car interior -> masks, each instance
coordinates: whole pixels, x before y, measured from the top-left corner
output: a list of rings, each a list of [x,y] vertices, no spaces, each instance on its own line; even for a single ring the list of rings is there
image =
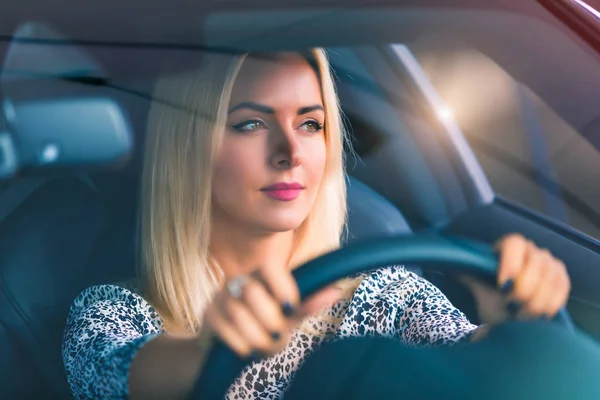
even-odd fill
[[[131,162],[124,168],[113,172],[91,174],[83,176],[58,176],[54,178],[23,178],[10,183],[0,195],[5,201],[4,206],[13,208],[0,223],[0,353],[8,355],[1,360],[0,370],[8,372],[3,374],[0,386],[3,392],[31,398],[51,393],[69,398],[69,391],[64,374],[61,352],[62,334],[70,303],[81,290],[95,284],[120,282],[134,277],[136,261],[135,247],[141,144],[143,140],[146,113],[150,103],[124,100],[137,136],[135,152]],[[359,179],[351,176],[348,181],[348,198],[349,218],[345,242],[349,243],[379,236],[410,233],[411,227],[398,208]],[[357,126],[349,128],[355,133],[354,142],[360,140]],[[362,141],[371,140],[370,132],[364,132]],[[357,154],[349,154],[349,158],[354,158]]]
[[[84,288],[97,284],[123,282],[135,275],[138,192],[146,119],[151,100],[151,87],[159,69],[153,65],[162,54],[147,54],[131,48],[96,48],[91,58],[85,50],[66,48],[65,52],[53,52],[54,66],[59,70],[67,59],[93,69],[92,79],[49,79],[31,79],[21,93],[23,97],[68,96],[83,98],[92,93],[101,93],[116,100],[127,116],[134,136],[133,152],[127,161],[110,171],[90,171],[52,176],[23,176],[0,185],[0,355],[0,398],[71,398],[64,371],[61,353],[62,335],[70,303]],[[472,193],[463,194],[465,184],[457,175],[455,161],[443,150],[449,146],[438,133],[440,125],[423,117],[429,115],[414,87],[385,56],[392,47],[360,45],[355,47],[329,47],[331,60],[353,150],[347,152],[349,222],[345,243],[383,236],[437,230],[483,238],[490,243],[505,231],[521,226],[539,236],[548,237],[568,252],[577,246],[595,249],[581,238],[569,236],[573,243],[568,247],[557,237],[565,233],[552,225],[552,234],[538,233],[541,222],[512,209],[518,217],[505,215],[511,205],[479,207],[474,215],[463,213],[470,205]],[[470,295],[450,281],[438,276],[426,276],[437,285],[476,323],[476,316]],[[520,221],[484,232],[469,218],[477,218],[481,221]],[[201,55],[196,54],[171,61],[179,66],[200,61]],[[150,65],[141,77],[136,76],[139,71],[131,68],[132,58],[138,65]],[[573,112],[574,117],[591,116],[591,110]],[[208,26],[223,24],[222,19],[207,19]],[[217,44],[227,39],[226,31],[222,37],[207,39]],[[571,106],[556,98],[558,108]],[[522,75],[534,73],[519,65]],[[434,136],[437,144],[424,143]],[[417,266],[409,266],[414,272],[421,273]],[[361,24],[354,14],[349,20]],[[95,57],[104,63],[90,63]],[[430,154],[423,155],[424,146]],[[226,20],[236,17],[226,14]]]

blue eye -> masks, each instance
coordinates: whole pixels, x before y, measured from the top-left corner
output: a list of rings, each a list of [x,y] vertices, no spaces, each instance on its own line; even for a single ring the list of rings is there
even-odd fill
[[[233,125],[233,129],[239,132],[251,132],[264,128],[264,124],[261,121],[257,120],[251,120],[249,121],[245,121],[235,125]]]

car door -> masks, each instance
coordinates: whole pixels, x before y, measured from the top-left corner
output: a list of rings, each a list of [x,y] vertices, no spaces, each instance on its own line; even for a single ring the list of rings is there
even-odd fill
[[[475,47],[464,37],[453,44],[446,35],[439,43],[433,35],[422,35],[412,43],[356,48],[351,52],[337,49],[332,63],[338,66],[342,104],[358,139],[360,161],[350,165],[349,172],[357,176],[383,194],[401,209],[415,231],[432,231],[472,238],[492,244],[508,233],[519,232],[566,262],[572,282],[572,290],[568,308],[577,326],[600,339],[600,187],[596,172],[600,166],[600,153],[595,145],[583,135],[580,123],[574,123],[579,117],[558,103],[561,95],[572,95],[567,102],[584,104],[595,99],[584,86],[557,93],[556,81],[570,64],[582,63],[581,69],[600,66],[597,58],[589,57],[589,48],[572,38],[563,26],[527,21],[546,36],[561,37],[565,46],[571,45],[571,59],[563,58],[563,65],[533,64],[529,77],[544,76],[548,79],[528,79],[525,75],[515,78],[515,69],[522,61],[506,57],[495,58],[493,49],[485,48],[485,35],[490,35],[490,42],[498,32],[488,32],[483,27]],[[477,319],[467,294],[455,285],[450,278],[430,277],[472,318]],[[583,85],[600,77],[590,75],[588,80],[566,78],[562,85]],[[508,23],[503,29],[516,29]],[[531,55],[543,59],[543,54]]]
[[[463,184],[471,181],[471,190],[480,196],[464,196],[469,207],[450,218],[440,229],[444,233],[469,237],[492,243],[511,232],[521,233],[565,261],[572,281],[572,289],[568,309],[577,325],[596,337],[600,337],[600,255],[600,226],[598,216],[600,205],[596,172],[600,166],[600,154],[597,148],[555,111],[527,86],[527,82],[514,80],[506,73],[502,87],[502,67],[477,51],[462,56],[468,61],[462,61],[467,79],[457,77],[462,66],[455,66],[454,76],[448,72],[437,75],[438,82],[434,85],[429,78],[433,73],[426,73],[423,65],[431,54],[421,54],[421,63],[408,47],[393,49],[397,60],[405,66],[412,63],[409,74],[424,96],[442,119],[443,130],[451,139],[444,152],[457,154],[456,160],[465,167],[454,170]],[[469,103],[471,113],[490,114],[485,123],[485,116],[470,117],[478,122],[479,130],[468,135],[463,127],[477,125],[465,115],[462,120],[454,119],[444,107],[448,107],[439,93],[445,85],[454,84],[454,91],[469,91],[468,85],[479,73],[486,77],[474,90],[488,93],[486,97],[494,99],[486,105],[483,97]],[[545,66],[537,64],[539,74],[558,74],[562,65]],[[502,117],[494,117],[503,106],[502,102],[507,102]],[[572,98],[573,103],[589,101],[589,99]],[[446,88],[445,98],[453,98]],[[585,94],[585,87],[580,87],[580,92]],[[565,59],[564,63],[576,61]]]

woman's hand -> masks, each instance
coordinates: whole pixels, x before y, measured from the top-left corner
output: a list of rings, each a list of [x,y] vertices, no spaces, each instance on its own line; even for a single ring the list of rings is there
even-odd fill
[[[285,347],[289,341],[292,331],[302,320],[307,315],[315,313],[339,300],[339,290],[332,288],[323,289],[300,305],[298,287],[290,271],[284,267],[279,269],[260,270],[250,276],[238,277],[226,283],[207,310],[205,316],[205,329],[201,336],[206,335],[208,329],[209,335],[216,335],[238,355],[252,359],[273,354]]]
[[[551,319],[567,303],[570,290],[570,280],[564,263],[552,256],[548,250],[538,248],[534,243],[519,235],[513,234],[502,239],[497,245],[500,255],[497,279],[498,290],[493,290],[469,277],[465,277],[461,280],[470,286],[478,303],[479,314],[484,322],[490,324],[496,324],[510,318],[525,319],[536,319],[540,318]]]

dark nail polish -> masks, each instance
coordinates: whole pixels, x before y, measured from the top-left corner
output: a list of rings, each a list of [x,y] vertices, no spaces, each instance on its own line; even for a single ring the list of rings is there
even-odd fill
[[[283,314],[287,317],[290,317],[294,315],[296,311],[294,307],[288,302],[284,302],[282,306],[282,310]]]
[[[279,340],[281,337],[280,333],[278,332],[273,332],[272,331],[271,336],[274,341],[279,341]]]
[[[508,312],[512,315],[516,315],[519,311],[521,307],[521,304],[515,301],[512,301],[508,303],[507,308]]]
[[[511,292],[513,288],[514,284],[514,283],[513,279],[508,279],[503,285],[501,288],[501,292],[505,294],[507,294]]]

